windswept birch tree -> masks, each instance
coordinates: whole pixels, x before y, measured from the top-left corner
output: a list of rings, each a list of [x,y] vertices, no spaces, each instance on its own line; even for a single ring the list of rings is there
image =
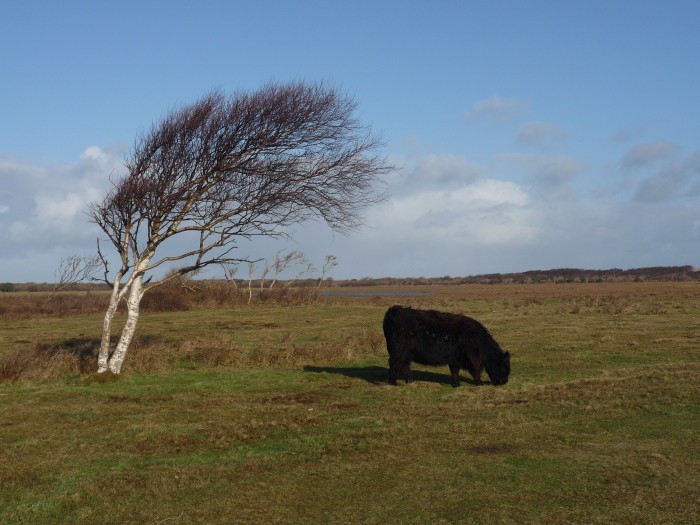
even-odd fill
[[[119,374],[137,326],[141,300],[148,290],[173,278],[210,266],[248,262],[246,257],[234,256],[241,241],[258,236],[278,237],[288,235],[288,226],[312,219],[322,219],[334,230],[347,234],[361,225],[361,210],[384,199],[377,187],[382,175],[395,169],[377,153],[382,143],[355,117],[356,101],[323,84],[291,83],[271,83],[254,92],[240,92],[230,96],[214,90],[195,103],[173,110],[138,138],[126,161],[127,174],[117,180],[102,202],[90,204],[89,219],[100,227],[118,255],[118,269],[112,274],[108,258],[98,240],[98,252],[104,267],[104,279],[113,289],[105,316],[97,371]],[[128,315],[115,348],[111,346],[112,323],[120,301],[126,301]],[[178,268],[159,281],[152,282],[153,271],[165,266]],[[190,242],[187,248],[173,251],[184,242]]]

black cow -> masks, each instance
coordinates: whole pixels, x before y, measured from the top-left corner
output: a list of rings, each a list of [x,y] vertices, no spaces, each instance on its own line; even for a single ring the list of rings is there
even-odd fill
[[[389,384],[396,385],[398,377],[403,378],[407,383],[411,381],[410,363],[415,362],[426,365],[449,365],[453,387],[459,386],[459,369],[466,369],[473,377],[477,385],[482,385],[481,374],[485,367],[493,385],[502,385],[508,382],[510,370],[510,353],[503,351],[485,327],[479,321],[463,315],[432,310],[419,310],[396,305],[389,308],[384,316],[383,327],[389,355]]]

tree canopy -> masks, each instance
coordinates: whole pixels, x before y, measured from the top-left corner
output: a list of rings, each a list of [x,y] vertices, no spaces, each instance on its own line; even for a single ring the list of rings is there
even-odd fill
[[[141,296],[153,283],[145,285],[144,276],[164,264],[181,264],[172,277],[216,264],[245,261],[245,256],[232,256],[240,240],[260,236],[287,236],[289,226],[309,219],[320,218],[336,231],[347,233],[362,225],[362,209],[385,198],[377,188],[382,176],[395,168],[377,153],[382,143],[356,118],[356,101],[323,84],[292,83],[271,83],[254,92],[239,92],[227,97],[222,91],[213,91],[192,104],[171,111],[137,139],[126,161],[127,175],[117,180],[103,201],[89,206],[89,218],[101,228],[119,256],[120,268],[111,278],[107,258],[98,245],[106,281],[113,286],[113,303],[127,296],[135,325]],[[196,237],[190,248],[176,254],[157,251],[168,240],[183,233]],[[108,334],[103,332],[102,364],[110,352]],[[124,332],[113,357],[126,349],[130,340]],[[109,309],[105,319],[105,331],[111,330],[106,320],[114,315]]]

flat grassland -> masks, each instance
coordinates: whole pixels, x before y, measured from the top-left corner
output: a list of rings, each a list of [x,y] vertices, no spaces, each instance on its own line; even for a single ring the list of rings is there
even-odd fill
[[[99,314],[0,316],[0,524],[46,524],[381,523],[700,524],[700,286],[699,282],[459,286],[410,288],[430,295],[365,295],[357,297],[326,297],[297,307],[274,304],[144,313],[122,376],[94,375],[94,350],[102,322]],[[475,386],[465,374],[461,388],[450,388],[447,368],[414,367],[414,383],[386,386],[387,357],[380,325],[385,309],[395,303],[463,313],[482,321],[512,358],[511,381],[503,387]],[[0,307],[14,298],[0,293]]]

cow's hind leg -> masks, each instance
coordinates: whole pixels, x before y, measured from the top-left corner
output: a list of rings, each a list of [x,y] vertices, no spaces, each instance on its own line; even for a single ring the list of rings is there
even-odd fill
[[[406,384],[407,383],[411,383],[412,381],[412,376],[411,372],[410,361],[406,361],[402,366],[402,376]]]
[[[460,385],[459,370],[460,370],[458,366],[450,365],[449,364],[449,368],[451,373],[451,381],[452,387],[457,387]]]
[[[402,351],[399,354],[401,358],[401,374],[406,384],[412,382],[411,365],[411,356],[415,355],[416,351],[416,342],[414,336],[409,337],[404,337],[401,346]]]

